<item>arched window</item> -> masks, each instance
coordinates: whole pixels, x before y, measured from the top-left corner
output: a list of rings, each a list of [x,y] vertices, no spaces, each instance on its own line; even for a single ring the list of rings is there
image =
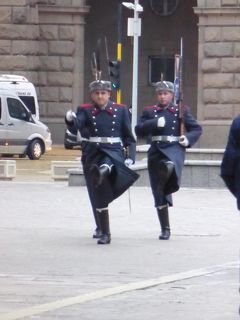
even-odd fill
[[[156,14],[162,16],[167,16],[173,14],[174,12],[177,8],[179,4],[179,0],[149,0],[152,11]]]

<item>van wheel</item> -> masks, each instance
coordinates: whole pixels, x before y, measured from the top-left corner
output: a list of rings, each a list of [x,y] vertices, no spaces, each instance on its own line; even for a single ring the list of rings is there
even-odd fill
[[[43,149],[42,144],[40,140],[36,139],[37,140],[33,140],[30,144],[28,148],[28,150],[27,154],[29,158],[29,159],[33,160],[37,160],[40,159],[40,158],[43,153]]]

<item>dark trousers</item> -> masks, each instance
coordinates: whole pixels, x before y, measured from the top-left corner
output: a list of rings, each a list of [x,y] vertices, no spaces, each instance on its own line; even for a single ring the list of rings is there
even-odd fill
[[[112,168],[111,170],[111,174],[103,180],[103,182],[98,187],[94,187],[92,183],[91,170],[91,166],[86,168],[84,171],[86,181],[90,200],[91,204],[92,204],[93,210],[97,208],[104,208],[108,207],[108,205],[112,200],[112,193],[111,180],[113,173],[114,169],[112,161],[109,157],[104,154],[99,154],[94,164],[98,165],[99,167],[105,164]]]
[[[172,205],[172,199],[171,195],[167,194],[165,188],[168,182],[170,177],[165,177],[165,175],[162,175],[160,169],[161,171],[161,162],[165,162],[170,160],[166,157],[166,156],[159,152],[155,154],[148,158],[148,169],[151,188],[154,199],[155,205],[155,207],[159,207],[161,206],[168,205],[166,204]]]

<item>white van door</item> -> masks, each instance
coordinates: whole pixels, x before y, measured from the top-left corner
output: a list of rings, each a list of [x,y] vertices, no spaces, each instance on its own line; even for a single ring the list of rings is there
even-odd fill
[[[8,147],[6,141],[7,136],[6,125],[6,113],[3,107],[3,102],[1,97],[0,100],[0,154],[3,153],[7,153],[8,151]]]
[[[20,100],[13,97],[7,97],[6,99],[8,115],[8,119],[6,129],[7,127],[7,135],[8,151],[9,153],[22,154],[24,153],[28,144],[28,138],[32,133],[34,129],[32,128],[36,125],[33,122],[29,121],[29,111],[25,107]]]

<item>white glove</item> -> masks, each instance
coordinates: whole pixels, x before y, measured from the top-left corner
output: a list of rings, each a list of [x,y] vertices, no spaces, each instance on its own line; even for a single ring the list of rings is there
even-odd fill
[[[157,127],[164,127],[166,122],[164,117],[160,117],[158,120],[157,125]]]
[[[65,117],[67,118],[65,119],[69,122],[72,122],[73,120],[76,116],[76,115],[72,110],[68,110]]]
[[[183,136],[180,136],[179,140],[179,144],[183,146],[184,147],[188,147],[189,146],[189,142],[186,136],[185,135],[181,135]]]
[[[126,160],[125,158],[124,164],[128,167],[132,165],[133,164],[133,160],[131,158],[127,158]]]

